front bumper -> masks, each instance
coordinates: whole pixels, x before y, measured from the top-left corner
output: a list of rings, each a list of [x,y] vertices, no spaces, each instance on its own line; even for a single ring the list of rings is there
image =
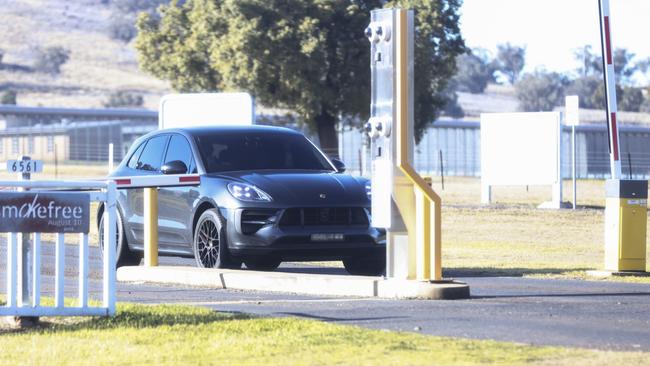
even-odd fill
[[[284,261],[300,261],[341,260],[353,257],[372,257],[385,255],[385,232],[366,225],[347,225],[307,226],[291,227],[281,226],[278,219],[284,211],[280,208],[275,220],[260,227],[255,231],[242,229],[242,209],[222,209],[222,215],[226,218],[228,247],[231,254],[236,257],[265,256],[272,256]],[[342,234],[343,239],[328,241],[312,240],[312,234]]]

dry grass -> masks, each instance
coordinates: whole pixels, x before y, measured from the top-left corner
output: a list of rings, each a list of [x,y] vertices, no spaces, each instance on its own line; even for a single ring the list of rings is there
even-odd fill
[[[127,90],[145,95],[145,107],[155,110],[160,96],[170,91],[168,84],[152,77],[139,70],[133,43],[126,44],[110,39],[106,32],[109,22],[110,9],[99,1],[83,0],[72,1],[60,0],[0,0],[0,5],[3,10],[0,14],[0,48],[5,51],[3,62],[6,66],[0,69],[0,89],[10,88],[18,90],[18,104],[35,106],[100,107],[112,92],[119,90]],[[71,51],[70,59],[63,67],[60,75],[53,76],[28,70],[33,65],[36,47],[63,46]]]
[[[536,209],[537,205],[551,198],[551,187],[497,187],[493,189],[494,204],[487,206],[480,205],[480,178],[447,178],[444,192],[439,178],[433,177],[433,187],[443,197],[443,264],[450,275],[483,275],[552,276],[584,278],[586,269],[603,269],[604,255],[604,181],[584,180],[578,182],[578,210],[556,210]],[[571,197],[571,181],[564,181],[565,202]],[[650,282],[650,278],[633,277],[616,280],[641,282]],[[650,242],[645,245],[650,250]]]

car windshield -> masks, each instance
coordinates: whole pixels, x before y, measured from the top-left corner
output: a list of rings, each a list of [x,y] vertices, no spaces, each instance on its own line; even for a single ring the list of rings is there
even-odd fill
[[[325,158],[304,136],[284,133],[259,133],[254,132],[236,133],[227,132],[221,133],[215,133],[196,136],[196,141],[207,173],[231,171],[266,170],[305,170],[334,171],[331,165]]]

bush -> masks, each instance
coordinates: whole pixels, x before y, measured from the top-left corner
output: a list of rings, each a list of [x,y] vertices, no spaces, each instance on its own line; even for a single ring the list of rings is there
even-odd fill
[[[646,98],[642,104],[641,105],[639,111],[643,113],[650,113],[650,99]]]
[[[622,111],[635,112],[639,112],[641,106],[645,100],[642,90],[640,88],[630,87],[623,87],[622,94],[619,98],[620,101],[618,105],[618,109]]]
[[[0,64],[2,64],[4,53],[4,51],[0,49]]]
[[[107,108],[135,107],[142,107],[144,102],[143,97],[144,96],[124,91],[119,91],[111,94],[109,98],[103,105]]]
[[[108,28],[108,34],[111,39],[117,40],[126,43],[130,42],[137,34],[137,30],[135,26],[135,19],[131,16],[126,15],[121,17],[119,16],[112,16]]]
[[[43,49],[39,48],[36,52],[36,59],[34,67],[37,71],[53,74],[59,74],[61,66],[69,60],[70,55],[70,51],[60,46],[55,46],[53,47],[48,47]]]
[[[17,103],[17,92],[14,90],[8,90],[4,92],[3,92],[1,96],[0,97],[0,104],[7,105],[16,105]]]
[[[572,81],[567,90],[567,94],[572,95],[579,95],[580,108],[595,109],[605,109],[605,102],[603,98],[604,94],[604,86],[602,77],[593,75],[578,78]]]
[[[483,93],[489,83],[494,81],[495,66],[488,60],[486,55],[477,50],[458,56],[456,60],[457,72],[453,79],[456,84],[459,91],[474,93]]]
[[[556,106],[564,104],[564,92],[567,82],[566,77],[557,73],[551,72],[538,71],[532,74],[525,74],[515,86],[516,95],[520,103],[520,108],[524,111],[550,111]]]
[[[464,111],[458,102],[458,96],[456,92],[458,86],[453,79],[451,81],[443,93],[443,97],[446,99],[446,103],[443,112],[444,115],[454,118],[462,118],[466,115]]]

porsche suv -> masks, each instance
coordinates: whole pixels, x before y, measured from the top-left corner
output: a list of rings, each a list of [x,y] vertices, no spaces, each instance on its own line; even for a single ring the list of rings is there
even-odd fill
[[[168,174],[199,173],[200,186],[160,187],[158,194],[159,216],[158,221],[159,255],[194,257],[199,267],[239,268],[244,264],[252,270],[274,270],[283,261],[309,261],[342,260],[348,273],[362,275],[381,275],[385,268],[385,233],[370,226],[370,184],[367,179],[344,174],[345,166],[336,159],[329,159],[301,133],[289,129],[263,126],[162,129],[137,139],[111,177]],[[143,189],[125,189],[118,192],[117,266],[139,264],[143,254]],[[102,206],[98,214],[100,230],[103,224]]]

